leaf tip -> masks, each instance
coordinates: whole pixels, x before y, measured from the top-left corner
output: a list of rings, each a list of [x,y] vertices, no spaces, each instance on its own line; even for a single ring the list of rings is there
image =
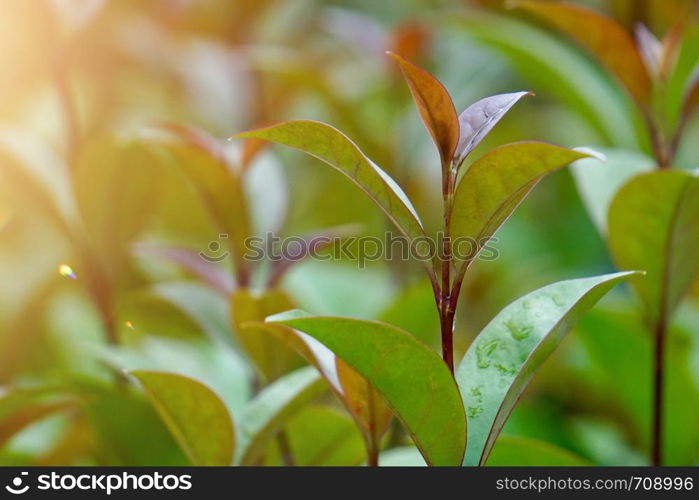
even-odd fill
[[[607,163],[607,156],[591,148],[585,147],[577,147],[572,149],[583,154],[590,158],[595,159],[603,163]]]

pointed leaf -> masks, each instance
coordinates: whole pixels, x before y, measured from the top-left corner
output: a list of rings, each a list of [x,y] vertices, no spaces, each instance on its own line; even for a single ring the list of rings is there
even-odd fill
[[[470,106],[459,115],[460,137],[454,156],[457,165],[461,164],[471,151],[473,151],[505,114],[523,97],[527,95],[532,95],[531,92],[515,92],[490,96],[480,100]]]
[[[644,24],[640,23],[636,25],[634,32],[639,51],[643,61],[649,73],[653,75],[658,75],[660,69],[663,47],[660,41]]]
[[[680,302],[699,273],[699,259],[695,256],[699,245],[699,177],[683,171],[653,171],[636,177],[620,189],[612,202],[609,212],[609,239],[610,249],[618,266],[628,269],[633,268],[646,270],[647,275],[642,279],[632,281],[643,302],[650,324],[654,325],[659,321],[666,321]]]
[[[627,272],[554,283],[523,296],[503,309],[480,333],[470,347],[456,371],[456,376],[468,418],[468,443],[464,465],[481,465],[485,463],[499,433],[532,376],[583,314],[616,284],[635,273]]]
[[[259,393],[247,406],[238,420],[236,456],[234,463],[241,465],[251,465],[263,454],[268,443],[299,410],[324,390],[325,386],[322,380],[314,368],[306,367],[293,372],[279,379]]]
[[[286,122],[269,127],[242,133],[235,136],[237,138],[258,138],[288,146],[305,152],[321,160],[344,174],[366,193],[369,198],[381,209],[405,236],[412,240],[426,236],[416,212],[405,194],[397,184],[368,158],[362,152],[349,138],[331,126],[319,122],[302,120]]]
[[[457,188],[455,195],[450,230],[455,250],[455,257],[464,260],[466,268],[474,260],[488,240],[514,211],[519,204],[540,180],[546,175],[565,166],[572,161],[591,156],[588,154],[544,143],[532,142],[521,142],[502,146],[491,151],[477,160],[464,174]]]
[[[234,432],[232,419],[223,402],[213,391],[203,384],[191,378],[172,373],[140,370],[128,372],[139,380],[156,411],[185,453],[194,465],[211,466],[223,466],[230,465],[234,448]]]
[[[301,331],[320,341],[337,356],[366,378],[376,387],[404,425],[429,464],[434,465],[457,465],[462,461],[466,432],[464,410],[453,378],[439,356],[408,333],[387,324],[346,318],[311,316],[301,311],[290,311],[267,319],[268,322],[282,324]]]
[[[448,168],[453,157],[459,138],[459,121],[451,98],[446,89],[436,78],[426,71],[411,63],[394,53],[388,52],[398,63],[407,82],[414,100],[424,124],[431,136],[439,152],[443,169]]]
[[[605,161],[601,162],[594,158],[588,158],[576,161],[571,166],[571,171],[575,180],[578,191],[592,221],[602,236],[606,238],[607,230],[607,217],[609,206],[614,196],[621,186],[634,176],[640,173],[652,170],[657,166],[655,160],[637,151],[629,150],[595,147],[595,150],[604,155]]]
[[[324,377],[335,394],[351,415],[361,432],[366,445],[366,450],[377,450],[380,444],[380,439],[387,429],[392,417],[392,412],[374,386],[369,381],[340,359],[331,351],[316,339],[300,331],[278,324],[267,323],[260,325],[250,324],[245,327],[260,331],[265,330],[285,342],[310,364],[317,368],[320,374]]]
[[[577,5],[560,3],[543,3],[525,0],[518,5],[555,27],[563,31],[589,50],[617,77],[636,101],[644,107],[648,102],[651,94],[651,80],[632,38],[621,26],[611,19],[592,10]]]

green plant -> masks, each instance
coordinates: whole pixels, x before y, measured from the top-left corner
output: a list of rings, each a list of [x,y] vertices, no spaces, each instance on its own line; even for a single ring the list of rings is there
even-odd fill
[[[651,171],[652,165],[637,154],[612,152],[614,171],[588,170],[585,164],[575,173],[579,188],[593,219],[607,239],[614,259],[621,268],[647,270],[644,279],[634,279],[632,283],[642,302],[647,326],[654,338],[653,359],[654,382],[651,451],[652,464],[663,464],[664,400],[667,338],[672,315],[699,274],[699,266],[691,251],[699,242],[699,224],[698,179],[696,174],[679,169],[665,171],[676,166],[676,159],[687,126],[699,103],[699,73],[686,74],[687,55],[682,53],[683,27],[677,23],[660,42],[643,24],[636,28],[636,41],[615,21],[588,9],[570,4],[542,4],[535,2],[521,2],[521,7],[538,18],[560,29],[590,51],[627,92],[643,120],[644,130],[650,140],[652,157],[657,171]]]
[[[269,317],[265,325],[253,325],[280,335],[291,335],[301,352],[312,358],[304,338],[309,335],[324,344],[334,355],[362,375],[380,393],[405,426],[427,463],[435,465],[484,464],[495,440],[517,398],[531,375],[580,315],[617,282],[632,275],[628,273],[558,283],[529,294],[502,311],[475,340],[458,369],[454,383],[453,340],[455,316],[464,275],[488,241],[534,187],[546,175],[590,154],[537,142],[514,143],[496,148],[465,168],[464,161],[495,124],[526,92],[493,96],[477,102],[458,116],[444,86],[427,72],[392,53],[402,69],[422,119],[439,152],[442,171],[443,223],[438,255],[422,262],[430,280],[440,318],[443,363],[435,363],[432,351],[405,332],[388,324],[335,317],[320,317],[297,311]],[[398,185],[366,156],[351,140],[329,125],[311,121],[293,121],[236,135],[237,138],[260,139],[286,145],[306,152],[341,172],[363,190],[413,245],[427,235],[413,207]],[[451,242],[465,239],[473,245],[466,255],[456,255]],[[335,378],[333,365],[316,358],[315,363],[329,380]],[[280,324],[306,334],[298,337],[279,329]],[[370,449],[370,464],[379,462],[371,451],[373,444]],[[507,388],[501,394],[494,386]],[[482,375],[489,383],[479,382]]]

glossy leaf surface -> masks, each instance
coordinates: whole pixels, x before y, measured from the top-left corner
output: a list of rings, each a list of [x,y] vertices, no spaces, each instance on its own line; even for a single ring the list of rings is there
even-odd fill
[[[618,267],[629,269],[642,269],[648,273],[645,277],[632,281],[643,302],[650,322],[654,326],[659,320],[666,321],[680,302],[699,273],[699,260],[696,255],[699,244],[699,177],[683,171],[653,171],[636,177],[622,187],[614,199],[609,210],[609,246]]]
[[[468,418],[468,443],[464,465],[481,465],[485,463],[499,433],[513,408],[532,376],[583,314],[615,285],[633,274],[626,272],[566,281],[552,284],[525,295],[506,307],[481,331],[468,350],[455,372]]]
[[[301,311],[290,311],[267,319],[269,322],[282,324],[301,331],[315,338],[367,379],[376,387],[404,425],[429,464],[436,465],[456,465],[461,462],[465,444],[466,422],[463,409],[455,382],[446,366],[435,353],[408,333],[383,323],[344,318],[311,316]]]
[[[232,460],[235,440],[232,420],[226,407],[219,397],[205,385],[191,378],[172,373],[140,370],[130,372],[141,384],[157,412],[177,442],[194,465],[229,465]]]

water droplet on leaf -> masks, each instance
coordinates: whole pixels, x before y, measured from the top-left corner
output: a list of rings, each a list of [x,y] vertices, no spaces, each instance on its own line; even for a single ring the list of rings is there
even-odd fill
[[[515,320],[511,319],[506,322],[505,324],[508,330],[512,336],[515,340],[523,340],[529,337],[533,329],[532,325],[518,325]]]

